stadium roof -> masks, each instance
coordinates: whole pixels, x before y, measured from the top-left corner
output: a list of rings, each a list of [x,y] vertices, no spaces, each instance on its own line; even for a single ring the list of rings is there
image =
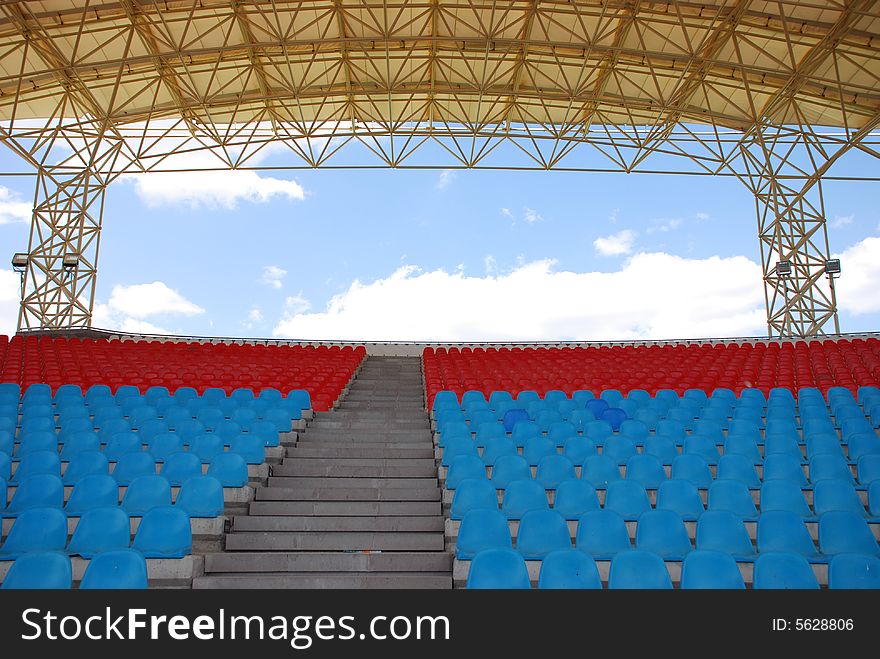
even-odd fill
[[[482,127],[527,124],[584,130],[591,125],[648,125],[702,124],[744,131],[770,117],[773,125],[798,124],[859,129],[880,113],[880,76],[875,55],[880,44],[880,6],[874,1],[754,1],[724,2],[380,0],[281,0],[57,1],[2,2],[0,15],[0,120],[43,118],[56,114],[60,98],[69,93],[89,115],[115,126],[164,117],[211,125],[272,122],[294,126],[306,134],[340,124],[377,124],[389,128],[409,122],[426,122],[439,132],[446,126]]]

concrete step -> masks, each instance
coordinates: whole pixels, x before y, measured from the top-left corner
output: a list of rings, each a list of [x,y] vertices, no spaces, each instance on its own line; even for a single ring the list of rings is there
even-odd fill
[[[317,517],[309,515],[285,516],[268,515],[264,516],[235,516],[232,525],[234,533],[254,531],[321,532],[444,532],[445,525],[443,516],[325,516]]]
[[[313,443],[338,440],[353,441],[368,443],[386,442],[409,443],[432,443],[430,431],[426,430],[381,430],[377,429],[356,431],[336,429],[316,429],[308,430],[299,437],[298,443]]]
[[[268,489],[279,488],[314,488],[337,489],[357,489],[361,488],[382,489],[405,489],[409,490],[424,489],[438,489],[438,481],[436,477],[418,478],[403,478],[337,477],[281,476],[269,478]]]
[[[210,576],[198,577],[193,580],[193,589],[322,589],[327,588],[344,589],[449,589],[453,586],[451,572],[418,572],[408,573],[394,572],[364,573],[342,573],[336,572],[300,574],[288,573],[232,574],[220,576]]]
[[[444,551],[445,539],[443,533],[399,532],[267,532],[234,532],[226,536],[225,545],[226,551],[406,551]]]
[[[326,516],[362,516],[366,517],[387,516],[435,516],[443,514],[440,501],[301,501],[253,501],[249,507],[250,515],[266,516],[271,515],[287,516],[292,515],[307,515],[315,517]]]
[[[433,459],[375,458],[338,458],[332,459],[315,458],[290,460],[285,464],[273,467],[273,476],[277,477],[288,476],[337,478],[341,477],[394,478],[414,478],[419,477],[437,479],[437,470]]]
[[[331,421],[320,420],[315,422],[306,429],[305,434],[321,429],[325,430],[374,431],[431,431],[427,419],[413,422],[407,422],[382,418],[373,420],[356,420]]]
[[[256,500],[261,501],[441,501],[441,491],[438,487],[430,488],[406,488],[402,487],[384,488],[302,487],[271,487],[258,489],[255,494]]]
[[[398,445],[379,444],[374,446],[359,442],[356,446],[349,442],[342,446],[329,446],[323,443],[298,444],[292,447],[287,448],[286,456],[297,459],[343,458],[350,459],[383,459],[382,455],[387,454],[394,459],[433,459],[434,454],[433,445],[427,444],[423,447],[416,446],[408,447],[402,447]]]
[[[242,573],[266,572],[285,573],[329,572],[381,572],[452,571],[452,553],[439,552],[388,552],[374,553],[352,552],[250,552],[205,554],[205,574],[214,574],[227,572]]]

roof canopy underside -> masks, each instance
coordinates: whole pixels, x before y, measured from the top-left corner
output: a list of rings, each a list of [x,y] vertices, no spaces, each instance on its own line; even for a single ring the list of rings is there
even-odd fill
[[[0,122],[20,121],[64,115],[64,99],[108,127],[158,119],[181,118],[197,124],[220,125],[275,121],[299,126],[305,132],[339,122],[377,123],[389,128],[411,122],[476,127],[510,124],[557,126],[698,124],[745,131],[754,126],[795,124],[859,129],[880,113],[880,3],[819,1],[601,2],[597,1],[333,0],[81,1],[6,2],[0,5]]]

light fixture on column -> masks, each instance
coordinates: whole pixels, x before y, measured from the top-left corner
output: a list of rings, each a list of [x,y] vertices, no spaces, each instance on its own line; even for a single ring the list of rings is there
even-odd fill
[[[62,266],[63,270],[67,272],[75,270],[78,266],[80,259],[80,254],[76,252],[67,252],[63,257],[62,262]]]
[[[840,275],[841,271],[841,263],[839,259],[830,259],[825,262],[824,269],[826,274],[833,278],[835,275]]]
[[[14,271],[16,272],[23,273],[26,269],[28,264],[29,258],[29,253],[15,253],[12,258],[11,264]]]
[[[777,262],[776,267],[776,275],[780,277],[789,277],[792,273],[792,265],[791,261],[786,260]]]

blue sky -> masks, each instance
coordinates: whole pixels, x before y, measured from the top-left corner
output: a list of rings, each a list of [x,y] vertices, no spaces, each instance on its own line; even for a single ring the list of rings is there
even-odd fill
[[[313,338],[445,340],[643,338],[755,335],[765,331],[754,201],[742,184],[731,178],[543,172],[469,171],[310,170],[298,172],[162,175],[114,183],[106,198],[95,321],[96,326],[202,335]],[[880,330],[880,213],[877,209],[877,183],[829,182],[824,187],[832,251],[843,256],[844,275],[839,281],[842,331]],[[6,257],[27,247],[28,225],[23,221],[33,195],[33,178],[2,177],[0,183],[0,242]],[[0,271],[0,333],[14,328],[18,278],[6,268]],[[876,160],[854,157],[843,161],[831,173],[880,175]],[[0,169],[7,172],[17,165],[5,151],[0,157]]]

